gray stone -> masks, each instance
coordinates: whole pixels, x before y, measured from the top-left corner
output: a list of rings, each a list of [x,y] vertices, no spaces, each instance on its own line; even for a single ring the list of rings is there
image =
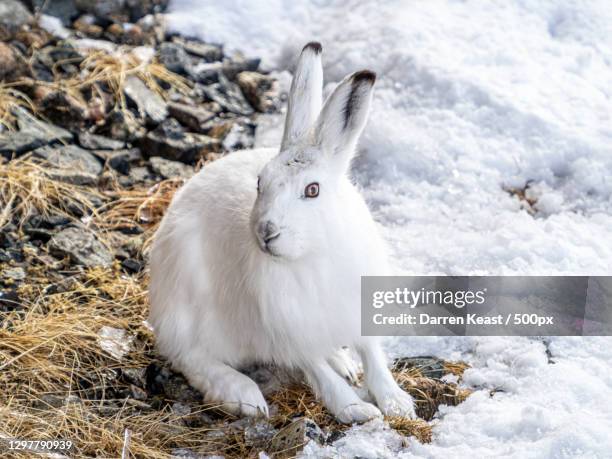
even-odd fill
[[[435,379],[440,379],[445,375],[449,373],[445,368],[444,361],[438,358],[430,356],[419,356],[417,357],[408,357],[397,359],[394,363],[394,368],[401,371],[413,368],[423,375],[425,377]]]
[[[133,143],[141,140],[145,136],[147,131],[142,124],[142,121],[136,117],[129,111],[115,110],[109,114],[104,130],[106,134],[115,139]]]
[[[125,148],[125,142],[98,135],[92,134],[88,132],[80,132],[78,138],[80,146],[86,149],[93,150],[117,150]]]
[[[168,159],[180,161],[186,163],[192,163],[200,158],[204,153],[212,151],[218,151],[220,147],[218,140],[204,135],[184,132],[179,123],[171,117],[164,122],[153,131],[149,132],[143,141],[143,152],[150,156],[160,156]]]
[[[245,71],[238,74],[236,80],[246,98],[255,109],[261,112],[268,112],[276,110],[280,105],[280,94],[276,88],[275,79],[256,72]]]
[[[79,404],[83,401],[79,397],[75,395],[63,396],[52,394],[43,394],[41,398],[35,401],[34,404],[35,407],[40,409],[59,408],[71,404]]]
[[[164,42],[159,46],[158,56],[159,62],[165,66],[169,70],[175,73],[186,75],[192,64],[191,59],[181,44],[169,42]]]
[[[48,176],[54,180],[81,186],[93,186],[97,184],[99,177],[93,174],[78,170],[70,169],[48,169],[45,171]]]
[[[217,83],[219,80],[219,76],[222,74],[223,66],[221,62],[214,62],[212,63],[200,63],[187,69],[188,75],[191,79],[202,84],[207,85]]]
[[[254,129],[252,126],[237,122],[232,125],[229,131],[225,136],[222,142],[222,145],[225,150],[230,151],[252,148],[254,144]]]
[[[134,336],[130,335],[126,330],[107,326],[103,326],[98,332],[98,343],[100,347],[111,355],[117,360],[121,360],[125,355],[133,350],[133,346]]]
[[[215,62],[220,61],[223,57],[223,51],[220,46],[214,45],[192,40],[185,40],[181,42],[184,49],[187,53],[198,57],[202,59],[206,62]]]
[[[20,281],[24,279],[25,279],[26,275],[24,269],[21,267],[6,267],[2,272],[2,278],[7,279],[9,279],[13,281]]]
[[[18,156],[46,145],[58,141],[70,141],[73,137],[71,133],[64,129],[39,120],[22,108],[16,108],[13,113],[17,120],[18,132],[6,132],[0,134],[0,154],[9,159],[14,154]]]
[[[239,54],[234,56],[230,59],[225,59],[223,62],[223,72],[230,80],[234,80],[240,72],[249,71],[254,72],[258,70],[260,62],[260,59],[256,58],[252,58],[248,59]]]
[[[36,12],[40,11],[44,14],[59,18],[64,26],[70,26],[73,20],[79,13],[75,4],[75,0],[54,0],[50,1],[44,0],[31,0]],[[44,8],[41,10],[44,4]]]
[[[148,168],[143,166],[138,166],[140,167],[135,167],[131,168],[129,174],[129,178],[135,183],[140,183],[148,181],[152,178]]]
[[[168,115],[167,105],[164,100],[156,93],[148,88],[142,80],[135,76],[129,76],[125,82],[124,91],[127,97],[135,103],[142,118],[146,118],[155,123],[161,123]]]
[[[282,453],[288,456],[292,456],[302,449],[305,444],[312,440],[318,443],[323,444],[325,436],[317,424],[309,418],[303,417],[294,421],[286,427],[280,430],[276,436],[270,441],[269,453]]]
[[[33,16],[22,3],[16,0],[2,0],[0,3],[0,25],[7,27],[10,29],[17,28],[25,24],[33,22]]]
[[[171,450],[171,458],[190,459],[224,459],[224,456],[218,456],[204,455],[188,449],[186,448],[176,448]]]
[[[39,135],[31,132],[9,132],[0,134],[0,154],[9,160],[14,154],[18,156],[47,144],[47,141]]]
[[[177,161],[170,160],[160,157],[150,157],[151,170],[160,176],[167,179],[176,177],[185,178],[190,178],[194,173],[193,167]]]
[[[0,42],[0,80],[12,81],[27,73],[27,64],[24,58],[16,48],[6,43]]]
[[[199,106],[193,106],[176,102],[172,102],[168,104],[169,114],[186,127],[196,132],[200,132],[206,122],[212,119],[216,114]]]
[[[103,244],[99,242],[93,233],[87,230],[81,228],[69,227],[56,234],[49,242],[48,246],[51,253],[56,256],[61,257],[69,256],[73,263],[87,267],[94,267],[98,266],[109,267],[113,264],[113,256]]]
[[[229,424],[228,427],[230,430],[243,432],[245,441],[248,445],[259,447],[264,447],[278,432],[267,419],[255,418],[243,418]]]
[[[241,115],[247,116],[253,114],[254,110],[247,101],[238,85],[229,81],[223,74],[219,74],[219,82],[203,87],[204,92],[208,98],[216,102],[228,111]]]
[[[47,146],[36,149],[33,153],[34,156],[44,160],[53,167],[60,169],[68,169],[87,173],[96,176],[100,174],[103,168],[101,164],[92,153],[75,145],[68,145],[64,146]]]
[[[105,163],[113,169],[122,174],[127,175],[130,173],[131,164],[142,159],[141,151],[137,148],[132,149],[112,150],[96,150],[92,152],[98,157],[102,159]]]
[[[71,132],[55,125],[39,120],[22,108],[18,108],[14,112],[20,132],[24,132],[36,135],[50,143],[57,141],[64,142],[68,142],[72,140],[73,136]]]

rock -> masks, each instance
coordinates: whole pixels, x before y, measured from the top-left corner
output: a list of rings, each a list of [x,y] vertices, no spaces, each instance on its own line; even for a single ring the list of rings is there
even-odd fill
[[[237,84],[230,82],[223,74],[219,74],[219,83],[217,83],[202,87],[204,92],[208,98],[216,102],[228,111],[241,115],[247,116],[253,114],[254,111],[245,98],[240,88]]]
[[[159,16],[149,14],[138,20],[137,25],[141,28],[143,32],[147,37],[147,41],[149,41],[151,45],[155,45],[158,43],[164,43],[166,36],[165,25],[164,21],[159,19]]]
[[[111,23],[107,28],[105,32],[105,37],[111,41],[117,43],[122,43],[122,38],[125,32],[125,31],[122,25],[118,23]]]
[[[52,166],[61,169],[67,169],[87,173],[97,177],[102,171],[103,167],[93,154],[75,145],[67,145],[65,146],[47,146],[36,149],[33,153],[34,156],[43,159]]]
[[[239,73],[246,71],[254,72],[258,70],[260,63],[260,59],[256,58],[252,59],[247,59],[240,55],[236,55],[229,59],[225,59],[223,62],[223,72],[228,79],[234,80]]]
[[[129,22],[130,18],[127,10],[125,7],[125,0],[75,0],[76,5],[79,10],[80,11],[91,14],[99,18],[108,22],[115,22],[120,23]]]
[[[52,27],[48,19],[44,18],[39,20],[39,27],[32,28],[28,27],[23,27],[15,33],[15,40],[11,43],[15,46],[19,48],[24,55],[29,54],[27,50],[31,48],[35,49],[39,49],[51,44],[56,38],[43,27]],[[50,18],[52,23],[54,18]]]
[[[187,69],[189,78],[204,85],[207,85],[216,83],[219,81],[219,77],[222,73],[223,65],[219,62],[207,63],[203,62],[205,63],[200,63]]]
[[[63,396],[52,394],[44,394],[39,399],[34,402],[34,406],[39,409],[60,408],[67,405],[72,404],[79,404],[83,402],[79,397],[75,395]]]
[[[64,127],[74,127],[78,128],[82,126],[85,121],[89,118],[89,113],[87,103],[81,98],[64,91],[48,91],[38,102],[39,108],[45,117]]]
[[[94,267],[98,266],[109,267],[113,264],[113,256],[103,244],[99,242],[93,233],[87,230],[81,228],[69,227],[56,234],[49,242],[48,246],[51,253],[56,256],[61,257],[69,256],[73,263],[87,267]]]
[[[129,258],[127,259],[126,259],[121,262],[121,266],[131,273],[137,273],[141,271],[143,267],[141,263],[136,260]]]
[[[74,0],[55,0],[51,1],[41,0],[31,0],[31,4],[36,12],[40,12],[47,15],[59,18],[64,26],[69,26],[74,18],[78,16],[78,12]]]
[[[45,138],[39,135],[29,132],[8,132],[4,133],[0,133],[0,154],[9,160],[14,155],[19,156],[25,153],[45,145],[47,142]]]
[[[223,52],[222,47],[193,40],[185,40],[178,37],[173,38],[173,42],[180,44],[187,53],[200,58],[206,62],[214,62],[221,61],[223,57]]]
[[[168,104],[168,110],[170,115],[186,127],[195,132],[200,132],[207,121],[211,120],[216,114],[198,106],[193,106],[181,103],[172,102]]]
[[[72,25],[74,29],[89,37],[94,38],[100,38],[103,36],[104,30],[103,28],[95,23],[95,17],[91,15],[83,15],[77,19]]]
[[[158,58],[159,62],[172,72],[184,75],[188,75],[188,70],[192,65],[191,59],[181,44],[169,42],[165,42],[160,45],[158,53]]]
[[[33,16],[22,3],[16,0],[2,0],[0,3],[0,26],[3,26],[10,30],[16,29],[25,24],[33,23]]]
[[[115,359],[120,360],[133,349],[133,343],[134,337],[128,334],[125,329],[120,329],[107,326],[103,326],[98,332],[98,343],[100,347],[114,357]]]
[[[141,183],[146,182],[152,179],[151,173],[150,173],[148,168],[143,166],[144,167],[134,167],[130,169],[129,176],[130,180],[134,183]]]
[[[14,282],[17,281],[21,281],[25,279],[26,275],[25,270],[21,267],[6,267],[2,272],[1,278],[8,279]]]
[[[106,156],[106,161],[109,166],[120,173],[126,175],[130,173],[131,164],[140,160],[142,156],[139,149],[135,148],[134,149],[114,151]]]
[[[23,108],[18,108],[14,110],[14,115],[17,119],[17,124],[19,128],[20,132],[24,132],[33,133],[47,140],[47,143],[51,143],[55,141],[68,142],[73,139],[72,133],[62,128],[49,123],[44,122],[36,118]]]
[[[139,120],[129,111],[115,110],[109,114],[105,125],[101,132],[105,133],[114,139],[120,140],[133,143],[141,140],[146,134],[146,130]]]
[[[202,395],[195,389],[191,387],[183,376],[170,370],[167,366],[161,366],[155,363],[151,363],[146,370],[147,391],[152,394],[163,394],[167,399],[177,401],[199,403],[202,401]]]
[[[246,71],[237,74],[237,82],[246,98],[255,109],[261,112],[269,112],[278,109],[280,104],[280,100],[278,92],[275,88],[275,80],[265,75],[255,72]]]
[[[4,289],[0,290],[0,311],[7,312],[12,311],[21,307],[21,301],[18,292],[16,288],[10,289]]]
[[[204,153],[212,151],[218,151],[220,147],[219,141],[205,135],[184,132],[179,123],[174,118],[169,118],[161,124],[153,131],[149,132],[143,141],[142,151],[151,156],[160,156],[167,159],[176,160],[186,163],[192,163],[200,158]]]
[[[0,80],[10,81],[14,80],[27,73],[27,66],[21,54],[13,47],[0,41]]]
[[[170,160],[160,157],[150,157],[151,170],[160,176],[167,179],[178,177],[188,179],[195,173],[193,167],[177,161]]]
[[[405,370],[413,368],[419,372],[425,377],[435,379],[440,379],[445,375],[449,373],[449,371],[445,369],[444,360],[429,356],[421,356],[417,357],[408,357],[397,359],[394,363],[394,368],[401,370]]]
[[[254,144],[254,126],[251,124],[247,124],[236,122],[234,122],[222,141],[222,145],[225,150],[230,151],[252,148]]]
[[[146,368],[122,368],[121,371],[122,377],[133,385],[144,388],[146,384]]]
[[[243,433],[245,441],[248,445],[261,448],[265,447],[267,444],[278,432],[267,419],[255,418],[242,418],[227,425],[230,431],[239,431]]]
[[[171,458],[184,459],[224,459],[224,456],[220,456],[208,455],[200,454],[194,451],[190,450],[186,448],[175,448],[171,450]]]
[[[125,82],[124,91],[126,95],[137,107],[141,117],[145,118],[156,124],[161,122],[167,117],[168,113],[167,107],[165,102],[159,95],[148,88],[142,80],[135,76],[129,76]]]
[[[271,440],[268,452],[273,453],[284,453],[282,455],[293,456],[302,449],[305,444],[312,440],[320,444],[324,443],[325,437],[318,425],[311,419],[304,417],[294,421],[286,427],[280,430],[276,436]]]
[[[130,22],[133,23],[148,15],[152,15],[165,12],[169,4],[169,0],[126,0],[125,3],[129,10]]]
[[[14,111],[14,114],[17,119],[18,132],[8,132],[0,134],[0,154],[8,159],[14,154],[18,156],[56,141],[68,141],[72,139],[72,134],[66,130],[42,121],[38,120],[21,107]]]
[[[47,169],[45,172],[47,176],[54,180],[81,186],[93,186],[98,184],[99,176],[79,170],[67,169]]]
[[[79,133],[78,138],[80,146],[86,149],[91,150],[117,150],[125,148],[125,142],[118,140],[111,139],[107,137],[102,136],[89,133],[89,132],[84,131]]]

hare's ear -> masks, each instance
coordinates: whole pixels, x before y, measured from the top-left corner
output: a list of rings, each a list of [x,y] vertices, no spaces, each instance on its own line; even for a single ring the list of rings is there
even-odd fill
[[[368,70],[362,70],[347,77],[339,84],[326,101],[324,106],[315,126],[315,143],[326,153],[337,159],[342,167],[348,167],[360,135],[366,123],[373,91],[373,86],[376,79],[376,74]]]
[[[302,50],[292,82],[289,96],[287,113],[283,137],[281,144],[281,151],[305,138],[312,128],[321,109],[322,101],[322,87],[323,79],[321,59],[322,48],[319,42],[310,42]]]

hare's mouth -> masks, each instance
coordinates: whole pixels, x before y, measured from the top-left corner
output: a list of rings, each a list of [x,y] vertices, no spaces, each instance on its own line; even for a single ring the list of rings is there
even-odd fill
[[[266,254],[276,258],[281,257],[281,254],[275,250],[275,247],[272,241],[264,242],[266,241],[257,241],[259,242],[259,246],[262,252]]]

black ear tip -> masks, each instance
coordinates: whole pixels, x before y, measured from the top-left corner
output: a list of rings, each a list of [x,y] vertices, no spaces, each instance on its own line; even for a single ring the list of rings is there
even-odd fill
[[[363,82],[372,85],[375,83],[377,76],[375,72],[368,70],[363,70],[357,72],[353,74],[352,79],[353,83],[358,84]]]
[[[320,54],[322,51],[322,45],[318,42],[313,41],[308,43],[303,47],[302,52],[308,49],[313,51],[316,54]]]

